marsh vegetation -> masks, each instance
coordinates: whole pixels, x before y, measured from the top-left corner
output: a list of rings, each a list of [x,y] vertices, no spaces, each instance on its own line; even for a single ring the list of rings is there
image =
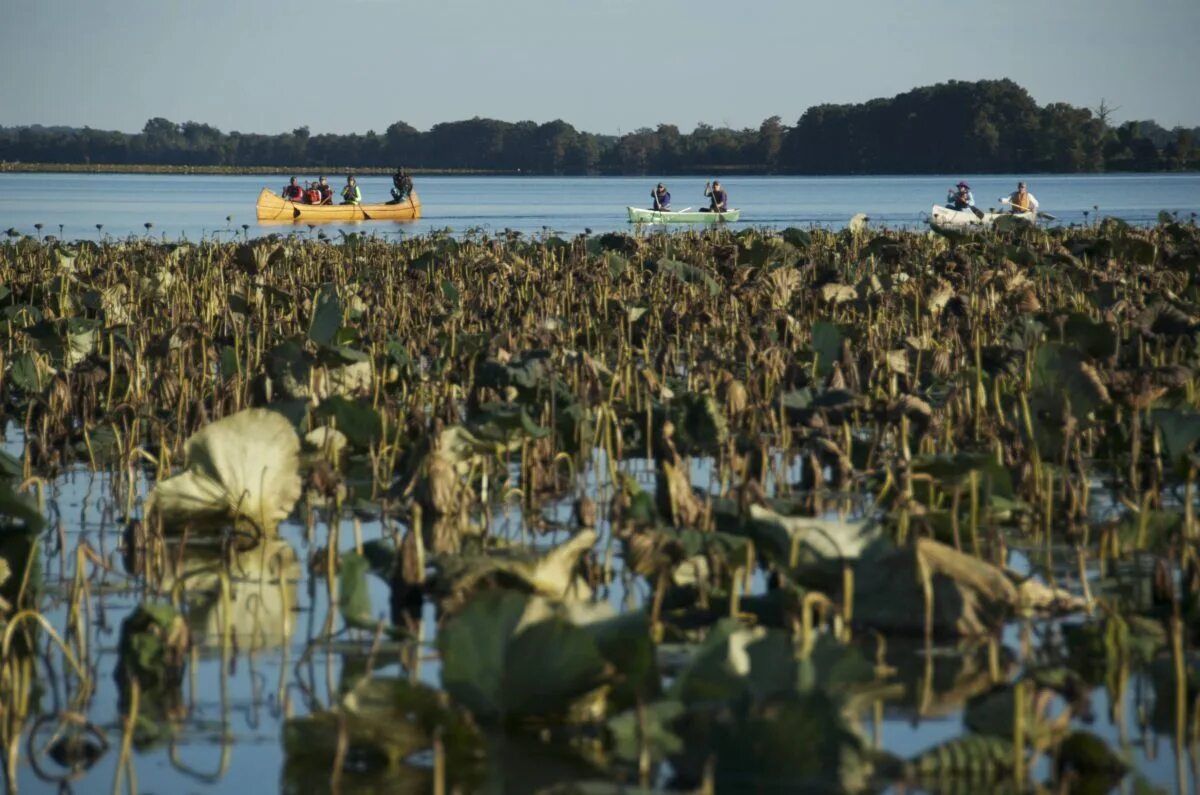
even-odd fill
[[[379,791],[876,791],[892,785],[936,791],[1103,791],[1115,785],[1194,787],[1200,709],[1200,529],[1197,520],[1200,228],[1164,215],[1152,229],[1105,223],[1049,230],[1020,225],[955,237],[869,228],[589,236],[427,235],[392,244],[362,234],[167,245],[145,237],[70,245],[13,236],[0,246],[0,396],[12,455],[0,455],[0,733],[7,784],[49,782],[137,790],[139,760],[161,750],[183,782],[238,788],[224,773],[241,749],[229,726],[227,689],[239,675],[252,678],[243,704],[282,753],[282,790]],[[962,730],[914,750],[885,740],[882,723],[958,719]],[[201,736],[222,751],[217,772],[199,774],[177,751]],[[92,485],[77,520],[57,502],[80,479]],[[1150,774],[1163,737],[1168,774]],[[196,685],[198,668],[220,693]]]

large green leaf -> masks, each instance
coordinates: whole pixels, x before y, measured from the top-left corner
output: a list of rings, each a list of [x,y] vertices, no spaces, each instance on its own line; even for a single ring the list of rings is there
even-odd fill
[[[705,287],[711,296],[717,295],[721,289],[719,283],[701,267],[676,260],[664,258],[657,261],[656,266],[657,272],[674,278],[685,283],[699,285]]]
[[[1200,440],[1200,414],[1174,409],[1158,409],[1151,412],[1151,421],[1159,431],[1166,459],[1180,476],[1186,477],[1193,463],[1196,443]]]
[[[343,308],[341,302],[333,285],[323,285],[318,291],[313,302],[313,309],[308,331],[308,335],[311,340],[319,345],[329,345],[333,340],[343,321]]]
[[[324,399],[314,412],[319,419],[332,418],[337,429],[343,433],[353,447],[364,450],[381,439],[383,430],[382,419],[378,412],[367,402],[355,400],[338,395],[334,395]]]
[[[1104,360],[1116,356],[1119,339],[1116,329],[1110,324],[1102,321],[1094,322],[1087,316],[1079,313],[1072,313],[1063,324],[1063,340],[1093,359]]]
[[[346,553],[341,556],[340,567],[338,574],[338,609],[347,626],[374,630],[376,622],[372,612],[370,594],[366,576],[370,566],[366,558],[355,553]]]
[[[510,639],[505,652],[502,700],[506,714],[535,715],[557,712],[552,705],[565,709],[571,701],[601,684],[606,667],[593,638],[587,631],[561,618],[554,617],[525,628]]]
[[[1065,345],[1053,343],[1039,347],[1034,360],[1032,370],[1034,398],[1045,408],[1062,409],[1064,399],[1069,400],[1072,416],[1083,419],[1109,401],[1107,392],[1097,379],[1094,371],[1089,369],[1078,351]]]
[[[607,727],[613,742],[613,749],[617,756],[628,762],[637,762],[644,748],[654,759],[660,759],[683,750],[683,744],[671,725],[685,714],[684,706],[677,700],[660,700],[646,705],[643,709],[631,709],[616,715],[608,720]]]
[[[38,393],[43,389],[48,380],[43,373],[34,354],[30,352],[22,352],[13,358],[10,371],[10,378],[14,385],[27,393]]]
[[[449,621],[439,635],[438,644],[442,659],[442,684],[453,698],[481,719],[497,720],[504,715],[507,704],[504,693],[505,660],[508,643],[515,633],[528,601],[522,594],[505,591],[482,593],[471,601],[459,614]]]
[[[532,598],[503,590],[480,592],[446,625],[438,639],[443,662],[442,683],[454,699],[472,711],[478,719],[494,723],[521,717],[557,718],[566,715],[573,702],[604,683],[607,667],[591,634],[558,612],[541,613],[538,620],[522,623]]]
[[[812,349],[817,356],[817,369],[822,376],[826,375],[832,370],[833,364],[840,359],[844,336],[843,330],[839,325],[825,321],[818,321],[812,325]]]

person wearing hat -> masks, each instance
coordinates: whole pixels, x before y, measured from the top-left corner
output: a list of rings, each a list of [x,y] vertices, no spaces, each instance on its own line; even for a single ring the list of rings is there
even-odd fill
[[[1012,213],[1023,213],[1030,212],[1037,213],[1039,206],[1037,199],[1030,193],[1027,190],[1025,181],[1018,182],[1017,190],[1008,196],[998,199],[1001,203],[1010,205]]]
[[[964,181],[960,181],[954,188],[948,191],[947,200],[947,205],[953,209],[958,210],[963,210],[972,208],[975,204],[974,198],[969,185]]]
[[[710,198],[710,206],[703,211],[723,213],[728,209],[728,199],[727,192],[723,189],[718,181],[714,179],[711,183],[706,183],[704,195]]]
[[[652,203],[652,208],[657,211],[664,211],[669,210],[670,206],[671,196],[664,183],[660,183],[651,191]]]

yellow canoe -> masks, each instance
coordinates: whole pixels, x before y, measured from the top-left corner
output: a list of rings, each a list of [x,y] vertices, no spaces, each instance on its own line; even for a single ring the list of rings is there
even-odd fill
[[[258,221],[305,222],[386,220],[411,220],[421,217],[421,202],[414,190],[404,202],[393,204],[350,204],[314,205],[289,201],[265,187],[260,193],[256,205],[256,212]]]

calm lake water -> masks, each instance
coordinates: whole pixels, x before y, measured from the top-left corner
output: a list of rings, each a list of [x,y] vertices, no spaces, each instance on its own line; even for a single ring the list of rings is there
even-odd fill
[[[71,239],[146,234],[145,223],[152,223],[151,235],[196,240],[206,236],[257,235],[294,229],[307,233],[307,225],[259,225],[253,207],[262,186],[279,191],[287,179],[279,176],[135,175],[89,174],[0,174],[0,227],[36,235],[35,224],[43,224],[42,233]],[[704,206],[703,179],[646,177],[417,177],[416,184],[425,216],[415,223],[369,222],[358,227],[385,236],[417,234],[435,229],[540,232],[547,229],[568,234],[629,229],[625,206],[647,206],[650,188],[661,179],[669,185],[676,209]],[[866,213],[875,225],[916,226],[962,175],[939,176],[773,177],[724,177],[733,205],[743,210],[740,226],[842,226],[854,213]],[[1152,223],[1162,209],[1188,216],[1200,212],[1200,174],[1122,174],[1118,175],[966,176],[981,207],[998,206],[997,199],[1013,190],[1018,179],[1026,179],[1043,210],[1056,216],[1059,223],[1079,223],[1098,216],[1115,216],[1133,223]],[[387,200],[391,180],[385,175],[359,180],[367,202]],[[331,224],[324,227],[327,232],[355,225]],[[336,186],[344,180],[338,175],[330,175]],[[302,181],[316,174],[299,174]]]
[[[202,615],[196,618],[197,652],[189,661],[183,690],[186,709],[174,736],[134,750],[137,791],[235,793],[249,790],[328,791],[328,781],[297,781],[289,771],[282,730],[287,720],[335,703],[339,685],[367,666],[369,641],[344,634],[331,643],[319,639],[328,604],[324,583],[304,569],[287,602],[293,625],[285,636],[251,646],[240,628],[241,646],[228,658]],[[14,227],[24,233],[60,234],[69,239],[146,234],[143,223],[152,222],[151,235],[193,239],[214,235],[257,235],[281,229],[254,223],[253,200],[261,185],[278,188],[283,179],[263,177],[0,174],[0,229]],[[385,235],[410,235],[441,228],[575,232],[626,229],[624,205],[641,204],[657,178],[442,178],[417,180],[428,217],[411,224],[367,224],[358,228]],[[115,746],[123,732],[114,675],[120,623],[145,595],[140,584],[125,578],[115,557],[125,508],[111,473],[75,468],[46,484],[46,513],[52,526],[62,526],[66,550],[85,540],[114,568],[97,576],[88,627],[96,689],[85,712]],[[914,225],[957,177],[858,177],[850,178],[729,178],[726,185],[750,226],[842,225],[857,211],[889,226]],[[904,692],[879,711],[856,715],[865,740],[906,758],[964,733],[962,684],[980,677],[982,648],[907,649],[898,642],[890,646]],[[1122,782],[1123,791],[1196,792],[1200,764],[1175,734],[1162,678],[1137,672],[1114,704],[1106,686],[1092,690],[1092,715],[1073,724],[1101,736],[1124,756],[1135,771]],[[1200,175],[1119,175],[1028,178],[1044,209],[1070,224],[1098,214],[1151,223],[1162,208],[1187,215],[1200,211]],[[535,751],[511,740],[506,752],[489,755],[488,793],[532,793],[543,780],[530,777]],[[380,676],[413,676],[434,687],[441,684],[434,613],[428,608],[423,620],[420,666],[401,666],[395,649],[385,645],[371,663]],[[45,614],[54,627],[66,627],[67,599],[74,562],[58,554],[55,534],[47,534],[42,554],[46,569]],[[1014,672],[1034,660],[1020,658],[1022,632],[1034,632],[1040,643],[1062,643],[1057,623],[1012,621],[998,640],[1004,667]],[[110,791],[119,754],[112,747],[72,784],[75,792]],[[303,521],[293,519],[280,532],[303,562],[328,538],[324,523],[311,539]],[[519,503],[495,504],[491,533],[517,541],[527,534]],[[25,738],[16,777],[22,794],[61,791],[30,763]],[[38,714],[53,715],[67,707],[65,675],[42,678]],[[677,207],[700,204],[703,179],[670,179]],[[1015,184],[1015,177],[968,177],[979,199],[994,198]],[[556,759],[554,773],[566,780],[585,781],[598,775],[582,761]],[[643,584],[627,594],[619,577],[608,596],[614,606],[645,604],[649,594]],[[606,463],[598,451],[582,473],[585,491],[596,496]],[[409,759],[410,792],[423,791],[430,760]],[[619,468],[653,489],[652,471],[646,461],[624,460]],[[384,582],[370,578],[373,614],[386,616],[389,592]],[[15,423],[0,440],[0,448],[19,458],[25,444]],[[710,487],[712,462],[700,458],[691,464],[694,486]],[[387,177],[367,177],[362,182],[368,199],[386,196]],[[1077,590],[1072,557],[1061,554],[1059,583]],[[392,529],[379,520],[360,523],[364,541],[383,537]],[[269,602],[274,592],[241,588],[239,605]],[[547,507],[547,519],[569,524],[570,499]],[[354,545],[352,519],[336,519],[343,552]],[[137,468],[134,507],[139,510],[150,485]],[[1023,551],[1014,548],[1008,563],[1022,574],[1032,570]],[[1032,773],[1039,782],[1048,778],[1051,761],[1043,755]],[[560,531],[536,539],[547,547],[565,540]],[[610,542],[608,522],[600,522],[600,550]],[[766,579],[758,576],[752,592],[763,593]]]
[[[331,643],[319,639],[329,606],[324,583],[302,567],[299,581],[289,590],[290,627],[254,643],[260,627],[251,606],[272,616],[284,612],[274,581],[235,580],[233,625],[240,640],[231,657],[223,655],[215,626],[204,611],[188,613],[196,649],[189,660],[182,694],[186,712],[171,736],[134,750],[132,764],[139,792],[242,793],[250,788],[288,792],[331,792],[328,780],[303,780],[289,765],[283,734],[285,721],[336,703],[340,687],[372,665],[376,676],[411,678],[439,688],[442,668],[435,649],[437,614],[429,603],[422,617],[420,662],[406,669],[394,645],[386,642],[372,655],[369,634],[341,632]],[[77,467],[46,484],[46,512],[51,524],[62,525],[68,550],[85,540],[114,566],[94,583],[90,631],[95,689],[86,713],[113,746],[65,792],[108,792],[113,782],[122,728],[115,678],[120,622],[147,596],[139,584],[124,577],[117,561],[122,509],[112,474]],[[971,683],[987,677],[986,644],[966,642],[923,649],[919,642],[889,639],[888,650],[904,695],[891,698],[877,714],[868,708],[854,716],[866,743],[907,758],[966,733],[962,702]],[[1118,707],[1105,686],[1091,689],[1091,718],[1074,720],[1074,726],[1098,734],[1127,760],[1133,771],[1122,781],[1121,792],[1195,793],[1199,772],[1192,748],[1174,737],[1172,704],[1161,689],[1168,678],[1133,672]],[[504,753],[489,753],[484,793],[502,795],[532,793],[554,781],[584,782],[604,776],[581,759],[558,754],[543,770],[545,747],[510,735]],[[1000,666],[1008,678],[1038,658],[1021,660],[1022,635],[1031,632],[1037,644],[1061,642],[1058,621],[1010,622],[998,638]],[[42,548],[47,593],[43,613],[59,629],[65,626],[72,570],[47,539]],[[345,785],[340,792],[429,791],[430,759],[421,756],[410,759],[387,784],[367,777]],[[490,533],[516,543],[528,539],[520,506],[510,501],[495,507]],[[303,562],[329,535],[321,519],[311,540],[303,522],[293,519],[280,526],[281,535]],[[24,742],[16,776],[20,793],[63,792],[32,765]],[[627,591],[618,575],[607,598],[618,611],[628,602],[643,609],[651,596],[646,585]],[[67,701],[64,678],[42,679],[41,713],[51,714]],[[604,497],[600,481],[608,466],[599,450],[581,473],[586,491]],[[618,466],[648,489],[654,488],[653,463],[640,459],[625,459]],[[1073,556],[1064,548],[1054,554],[1058,585],[1076,590]],[[374,615],[386,617],[389,590],[380,579],[368,577]],[[1029,556],[1043,552],[1010,548],[1009,567],[1022,576],[1033,572]],[[712,461],[693,460],[692,481],[697,488],[711,487]],[[19,457],[24,444],[19,427],[10,423],[0,449]],[[552,521],[570,524],[571,499],[546,505],[546,517]],[[360,530],[364,541],[387,536],[391,528],[377,520],[363,519]],[[349,518],[338,520],[341,552],[354,549],[354,529]],[[1029,771],[1036,782],[1049,779],[1052,761],[1043,754]],[[141,504],[152,483],[135,467],[137,505]],[[539,547],[560,544],[568,534],[555,531],[535,538]],[[598,551],[610,542],[610,526],[601,520]],[[766,589],[766,578],[759,571],[750,590],[761,595]],[[660,787],[670,774],[669,763],[658,769]],[[1063,704],[1056,700],[1049,712],[1057,715]],[[786,471],[798,476],[795,460]]]

